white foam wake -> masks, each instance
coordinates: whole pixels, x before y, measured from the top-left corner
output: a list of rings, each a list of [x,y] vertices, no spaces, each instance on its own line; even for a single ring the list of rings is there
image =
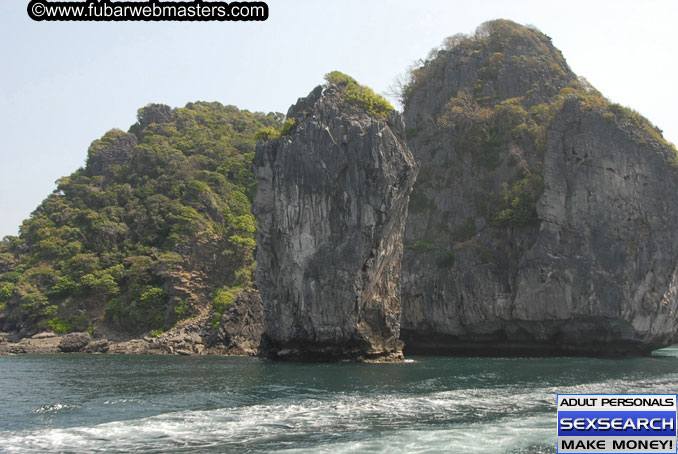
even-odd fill
[[[285,398],[263,404],[223,408],[212,410],[175,412],[139,419],[68,428],[51,428],[18,432],[0,432],[0,450],[8,453],[55,452],[269,452],[280,451],[296,453],[392,453],[399,452],[422,453],[449,452],[484,453],[521,452],[538,453],[555,452],[555,393],[612,392],[654,393],[677,392],[678,373],[648,380],[630,380],[616,379],[565,387],[546,386],[531,388],[512,386],[462,389],[413,395],[391,394],[365,396],[357,393],[328,395],[324,398],[310,398],[294,401]]]

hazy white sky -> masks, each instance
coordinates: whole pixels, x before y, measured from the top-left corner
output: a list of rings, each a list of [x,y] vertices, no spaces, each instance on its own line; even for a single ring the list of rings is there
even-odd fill
[[[285,0],[269,0],[270,16],[266,22],[177,23],[52,23],[31,21],[26,14],[27,0],[0,0],[0,236],[16,234],[20,222],[55,188],[54,181],[83,165],[89,143],[113,127],[126,130],[135,120],[136,110],[152,101],[178,107],[195,100],[217,101],[250,110],[286,112],[291,104],[321,82],[324,74],[334,69],[343,70],[379,92],[385,92],[399,73],[450,35],[460,32],[470,33],[485,20],[503,18],[534,25],[551,37],[577,75],[582,75],[614,102],[633,107],[663,129],[668,140],[678,143],[678,127],[673,115],[678,99],[676,87],[678,36],[674,31],[678,16],[678,1],[557,1],[521,1]]]

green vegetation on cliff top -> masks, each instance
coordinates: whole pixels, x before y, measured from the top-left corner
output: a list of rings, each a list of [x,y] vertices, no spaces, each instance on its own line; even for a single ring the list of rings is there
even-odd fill
[[[474,93],[481,103],[491,103],[495,93],[490,81],[508,71],[534,83],[531,91],[537,94],[542,91],[557,90],[558,80],[565,81],[573,76],[559,50],[552,45],[550,38],[533,27],[526,27],[509,20],[499,19],[484,23],[478,27],[473,35],[457,34],[445,39],[441,47],[433,49],[425,60],[419,60],[412,66],[405,79],[399,82],[401,100],[406,107],[418,88],[434,83],[435,79],[444,71],[449,58],[472,66],[476,63],[483,65],[478,72],[478,77],[473,86]]]
[[[433,49],[426,60],[422,60],[409,71],[408,78],[401,83],[401,98],[405,106],[417,90],[431,84],[436,85],[434,80],[451,57],[458,65],[461,61],[471,69],[478,64],[477,79],[450,99],[438,118],[439,125],[445,127],[466,127],[481,124],[484,131],[471,131],[469,141],[498,142],[499,138],[478,137],[478,133],[502,135],[508,133],[517,134],[528,132],[538,148],[545,147],[545,132],[551,120],[563,105],[565,99],[571,95],[578,99],[583,110],[596,110],[609,120],[635,125],[644,136],[641,140],[653,141],[674,149],[674,145],[663,138],[661,130],[636,111],[610,102],[583,78],[575,78],[559,50],[553,46],[549,37],[531,26],[523,26],[509,20],[498,19],[481,24],[472,36],[460,34],[447,38],[441,48]],[[509,97],[501,97],[497,84],[505,73],[504,85],[508,82],[520,87],[520,81],[529,80],[533,87]],[[424,93],[432,92],[424,89]]]
[[[440,143],[441,137],[450,142],[458,155],[469,155],[475,167],[483,174],[490,174],[506,163],[516,168],[515,176],[499,182],[502,187],[501,193],[487,192],[478,209],[478,215],[484,216],[489,223],[496,226],[524,226],[538,221],[535,205],[543,190],[541,167],[547,144],[547,133],[552,121],[568,98],[576,98],[581,110],[596,112],[604,118],[620,125],[631,124],[633,132],[641,143],[653,142],[675,150],[674,146],[663,138],[661,131],[635,111],[610,102],[583,78],[576,78],[557,49],[553,47],[548,37],[536,29],[500,19],[482,24],[473,36],[457,35],[446,40],[442,48],[433,50],[428,60],[411,70],[408,80],[402,86],[401,96],[406,107],[416,95],[419,105],[433,106],[440,105],[441,91],[445,88],[440,74],[464,67],[452,84],[464,81],[464,85],[433,113],[436,129],[428,131],[425,147],[432,143]],[[420,185],[426,184],[427,171],[425,165],[410,200],[410,212],[417,213],[428,211],[435,212],[437,207],[426,196]],[[409,125],[408,134],[416,139],[424,126]],[[524,80],[530,80],[522,93],[506,86],[520,87]]]
[[[343,102],[354,106],[364,111],[373,116],[384,119],[387,118],[389,113],[394,110],[393,106],[382,96],[376,93],[370,88],[359,84],[355,79],[348,75],[338,71],[333,71],[325,75],[325,80],[330,84],[334,84],[343,87],[344,93],[343,98]]]

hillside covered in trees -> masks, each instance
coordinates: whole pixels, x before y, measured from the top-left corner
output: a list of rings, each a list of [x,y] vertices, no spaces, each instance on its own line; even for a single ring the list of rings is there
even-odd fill
[[[126,132],[114,129],[92,143],[88,151],[86,166],[57,181],[57,187],[22,225],[18,237],[5,237],[0,244],[0,329],[28,335],[46,328],[61,332],[107,329],[132,335],[150,331],[157,334],[185,318],[209,310],[214,311],[215,321],[236,292],[252,283],[256,224],[250,207],[256,190],[256,182],[250,168],[255,149],[257,132],[273,133],[281,128],[283,115],[254,113],[217,103],[196,102],[175,110],[163,105],[150,105],[138,111],[138,122]]]

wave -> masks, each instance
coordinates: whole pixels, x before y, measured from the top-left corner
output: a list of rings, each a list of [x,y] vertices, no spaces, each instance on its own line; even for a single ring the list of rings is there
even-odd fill
[[[427,453],[456,451],[470,453],[492,452],[521,453],[555,453],[555,401],[557,393],[656,393],[675,392],[678,374],[667,374],[659,377],[632,380],[612,379],[564,387],[558,386],[521,387],[517,385],[449,390],[409,395],[395,394],[366,395],[358,393],[338,393],[295,400],[289,396],[263,404],[246,405],[210,410],[172,412],[145,418],[66,428],[47,428],[16,432],[0,432],[0,450],[8,453],[55,452],[132,452],[156,453],[177,452],[264,452],[321,453],[396,452]],[[45,412],[59,411],[61,403],[45,406]]]

